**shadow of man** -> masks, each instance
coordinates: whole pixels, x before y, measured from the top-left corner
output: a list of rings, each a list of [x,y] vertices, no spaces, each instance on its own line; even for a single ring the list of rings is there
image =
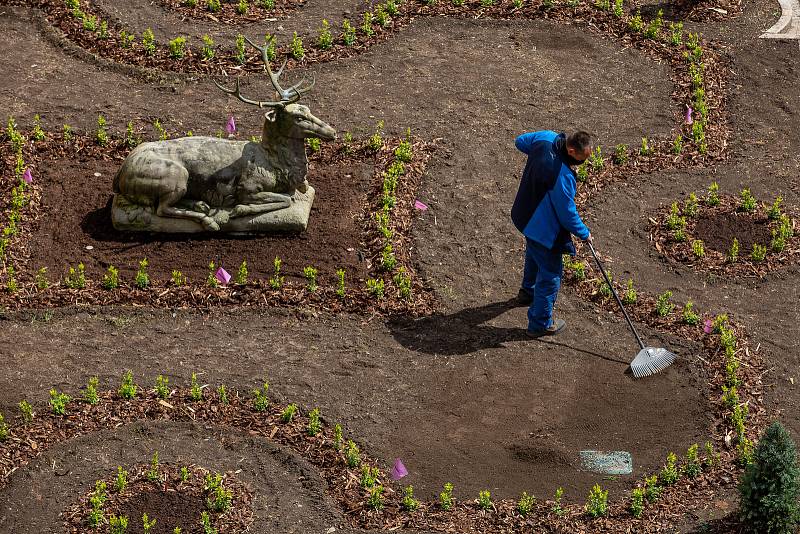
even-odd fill
[[[520,305],[515,297],[504,301],[496,302],[473,308],[466,308],[449,315],[438,314],[420,318],[396,318],[389,321],[388,325],[395,340],[408,349],[428,354],[451,355],[463,355],[483,350],[504,347],[504,343],[511,341],[533,341],[526,334],[524,328],[499,327],[483,324]],[[628,362],[572,345],[541,338],[535,342],[543,342],[579,353],[628,366]]]
[[[417,319],[407,318],[399,318],[389,321],[389,327],[393,336],[398,342],[408,349],[429,354],[462,355],[485,349],[502,347],[504,342],[528,339],[523,328],[497,327],[483,324],[518,306],[516,299],[512,298],[505,301],[496,302],[473,308],[466,308],[449,315],[438,314]]]

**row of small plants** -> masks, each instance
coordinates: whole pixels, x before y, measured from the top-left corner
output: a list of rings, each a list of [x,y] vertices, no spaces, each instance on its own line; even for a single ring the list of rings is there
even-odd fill
[[[557,2],[553,0],[485,0],[465,2],[461,0],[388,0],[363,13],[358,24],[345,19],[336,34],[326,19],[322,21],[315,38],[306,43],[295,31],[289,44],[278,46],[275,35],[266,35],[264,42],[270,60],[285,58],[290,61],[289,68],[298,64],[349,56],[404,26],[417,16],[479,13],[483,16],[503,18],[537,18],[543,16],[588,22],[600,30],[622,39],[662,60],[667,60],[674,69],[676,85],[681,89],[677,97],[688,113],[680,113],[681,125],[675,137],[669,142],[644,137],[637,159],[652,159],[669,155],[685,159],[721,154],[727,132],[723,110],[724,80],[720,80],[720,62],[716,53],[704,46],[699,33],[684,33],[681,22],[665,22],[661,11],[652,20],[644,20],[639,12],[630,15],[621,0],[602,0]],[[147,29],[139,36],[120,28],[111,28],[99,14],[89,14],[94,7],[77,0],[40,0],[40,5],[68,36],[94,52],[128,63],[195,72],[215,72],[231,63],[244,70],[260,71],[250,59],[243,34],[237,35],[235,49],[222,51],[207,34],[196,47],[182,35],[164,44],[157,43],[151,30]],[[599,150],[590,163],[579,170],[579,178],[586,178],[589,172],[600,170],[604,158]],[[613,160],[621,163],[633,156],[626,145],[615,146]],[[713,125],[714,138],[709,140],[709,129]]]
[[[365,233],[371,256],[373,275],[358,289],[349,289],[344,269],[336,270],[333,287],[320,286],[318,268],[308,265],[301,270],[305,283],[300,287],[287,279],[282,260],[276,257],[273,262],[273,275],[267,280],[250,280],[247,261],[242,261],[234,277],[212,261],[208,267],[208,274],[203,281],[191,281],[179,270],[173,270],[168,283],[151,277],[147,257],[140,261],[135,276],[126,282],[120,275],[119,265],[109,265],[99,281],[89,280],[83,262],[70,266],[67,272],[53,280],[45,267],[32,267],[25,271],[24,237],[19,224],[23,207],[35,212],[38,202],[29,202],[24,192],[27,185],[17,170],[6,181],[17,184],[11,191],[10,229],[6,229],[0,247],[0,258],[4,265],[2,284],[6,294],[27,301],[49,298],[60,289],[82,290],[82,296],[100,288],[124,300],[126,293],[113,292],[117,289],[221,288],[270,290],[270,296],[282,301],[287,291],[293,295],[292,302],[313,294],[325,301],[340,301],[336,306],[357,309],[366,302],[369,306],[399,311],[426,307],[428,290],[419,281],[412,279],[411,259],[404,233],[408,231],[414,198],[430,151],[421,140],[413,138],[408,130],[405,139],[384,139],[382,122],[373,135],[362,141],[355,141],[348,131],[340,143],[335,143],[325,152],[351,157],[376,159],[377,193],[367,200]],[[122,138],[111,136],[107,120],[101,114],[98,118],[96,131],[90,136],[79,135],[67,124],[59,134],[43,131],[37,119],[33,132],[27,136],[19,131],[12,117],[3,140],[11,145],[18,154],[15,169],[24,168],[23,151],[33,158],[49,147],[59,146],[67,152],[86,148],[121,159],[125,153],[143,141],[140,133],[129,120]],[[322,158],[323,145],[317,140],[310,140],[311,161]],[[153,124],[155,137],[162,140],[171,137],[157,118]],[[18,259],[12,262],[11,250],[12,238],[17,238]],[[96,297],[108,302],[108,295]],[[216,135],[224,136],[222,129]]]
[[[94,489],[63,513],[69,532],[85,532],[87,527],[93,532],[115,534],[126,534],[129,528],[136,530],[137,523],[141,524],[141,530],[146,534],[153,532],[158,521],[144,512],[141,517],[129,517],[123,513],[126,505],[136,501],[143,493],[164,492],[178,492],[188,500],[197,500],[205,503],[205,509],[191,524],[159,526],[161,532],[167,530],[174,534],[194,532],[199,528],[205,534],[217,534],[221,532],[245,532],[253,520],[252,509],[249,505],[251,498],[249,490],[230,473],[223,474],[212,472],[197,466],[161,464],[157,450],[148,465],[138,465],[126,469],[119,465],[113,476],[95,482]]]
[[[784,211],[782,198],[779,194],[769,205],[758,201],[747,187],[741,190],[738,197],[720,195],[718,183],[712,182],[702,199],[692,192],[684,202],[673,202],[668,211],[651,225],[651,237],[661,252],[677,260],[689,263],[696,268],[744,274],[763,274],[776,267],[790,262],[800,251],[794,229],[794,220]],[[695,227],[700,217],[719,217],[736,214],[755,228],[760,225],[766,225],[771,235],[768,242],[754,243],[751,250],[740,250],[739,238],[734,237],[725,253],[707,249],[706,244],[695,236]]]
[[[209,14],[215,20],[223,22],[230,22],[259,20],[269,17],[277,17],[303,4],[305,0],[295,0],[280,2],[273,0],[161,0],[164,5],[178,11],[183,15],[206,19],[210,18]]]
[[[525,491],[517,501],[494,501],[489,490],[480,491],[476,499],[457,499],[452,482],[445,483],[437,501],[421,502],[415,498],[412,485],[388,492],[389,477],[378,467],[378,463],[365,457],[355,441],[344,439],[341,425],[327,425],[318,407],[304,413],[296,404],[277,405],[269,397],[269,383],[265,382],[245,397],[220,385],[215,388],[199,382],[194,372],[188,388],[175,388],[164,375],[159,375],[151,388],[145,389],[136,384],[131,372],[126,371],[115,390],[101,392],[98,377],[92,377],[83,391],[76,398],[51,388],[49,406],[35,409],[26,399],[19,403],[19,414],[10,426],[0,413],[0,454],[3,471],[0,486],[7,484],[10,473],[39,455],[51,444],[109,426],[145,418],[189,419],[243,427],[291,448],[318,467],[330,486],[330,490],[351,513],[351,521],[366,528],[385,524],[397,515],[406,526],[433,527],[447,523],[453,515],[466,515],[472,521],[501,525],[517,525],[568,522],[590,524],[596,518],[614,518],[623,522],[647,516],[647,506],[658,501],[662,494],[685,476],[687,483],[705,473],[712,473],[722,462],[721,455],[715,452],[711,443],[704,444],[705,456],[701,459],[697,445],[690,446],[680,466],[676,454],[670,453],[661,472],[647,478],[633,490],[627,502],[611,506],[607,492],[598,483],[592,488],[584,505],[567,505],[561,502],[565,491],[558,487],[553,499],[540,502]],[[131,474],[120,467],[113,479],[98,481],[95,490],[67,515],[71,525],[108,528],[121,534],[130,518],[121,518],[115,511],[147,485],[157,483],[159,487],[177,487],[190,481],[188,467],[160,466],[157,451],[149,466],[142,466]],[[234,491],[231,481],[195,468],[194,481],[201,480],[209,514],[225,514],[243,491]],[[249,514],[228,515],[228,519],[249,521]],[[359,481],[358,488],[348,483],[351,478]],[[361,502],[359,507],[348,506],[354,502]],[[138,489],[132,492],[134,480]]]

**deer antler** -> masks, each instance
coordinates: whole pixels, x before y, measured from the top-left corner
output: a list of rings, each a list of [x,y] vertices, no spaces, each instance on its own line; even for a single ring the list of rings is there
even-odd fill
[[[269,107],[277,107],[285,105],[285,101],[274,102],[272,101],[256,101],[245,97],[241,94],[240,87],[240,80],[237,76],[235,83],[235,89],[229,89],[214,80],[215,85],[224,92],[234,96],[245,103],[255,105],[260,108]]]
[[[265,70],[268,74],[272,84],[282,101],[289,103],[295,102],[299,99],[301,95],[306,93],[312,89],[316,81],[313,78],[311,84],[305,87],[301,87],[305,79],[285,90],[280,86],[279,79],[288,61],[287,57],[276,74],[272,72],[268,56],[267,47],[261,47],[252,42],[247,36],[245,40],[253,47],[261,53]]]

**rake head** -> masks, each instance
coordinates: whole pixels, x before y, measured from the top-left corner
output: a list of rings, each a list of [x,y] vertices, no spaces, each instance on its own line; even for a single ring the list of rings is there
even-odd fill
[[[675,362],[676,355],[663,348],[646,347],[641,350],[630,364],[631,371],[635,378],[640,378],[653,375],[663,370]]]

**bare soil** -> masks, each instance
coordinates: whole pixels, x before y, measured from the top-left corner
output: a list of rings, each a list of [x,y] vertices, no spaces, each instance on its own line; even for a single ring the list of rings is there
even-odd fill
[[[725,253],[729,251],[734,239],[738,240],[740,249],[745,254],[752,250],[754,244],[769,246],[771,238],[771,232],[768,226],[769,219],[762,217],[757,217],[749,213],[729,212],[727,213],[708,216],[701,216],[696,223],[695,230],[696,238],[702,240],[707,247],[713,250]]]
[[[557,313],[568,321],[568,331],[553,340],[532,342],[524,338],[525,311],[509,302],[519,285],[523,244],[507,216],[524,160],[513,148],[514,136],[526,130],[586,128],[597,136],[608,155],[618,142],[637,147],[642,136],[671,137],[674,120],[684,111],[673,100],[669,69],[584,27],[549,21],[434,19],[415,20],[407,29],[358,56],[312,68],[317,80],[311,110],[339,129],[369,133],[380,118],[395,135],[408,127],[427,138],[440,138],[449,152],[432,159],[419,197],[432,208],[415,219],[414,248],[418,271],[434,286],[443,312],[428,318],[385,321],[378,316],[333,315],[302,309],[230,310],[210,313],[124,308],[76,308],[3,314],[0,338],[0,411],[14,415],[22,397],[43,406],[50,386],[77,392],[91,373],[113,388],[126,368],[147,385],[161,372],[184,384],[194,370],[209,384],[227,383],[246,391],[268,378],[275,397],[319,408],[332,421],[338,421],[387,468],[400,456],[411,473],[406,479],[421,497],[434,498],[445,481],[454,482],[458,499],[474,499],[480,490],[491,489],[493,497],[517,498],[523,489],[546,499],[561,485],[569,502],[582,502],[599,476],[582,470],[576,458],[582,449],[629,450],[634,457],[634,475],[601,482],[619,500],[640,477],[658,469],[668,451],[683,452],[689,444],[714,438],[705,391],[707,380],[693,344],[645,326],[642,333],[652,344],[668,346],[680,355],[677,364],[658,376],[638,383],[623,373],[637,348],[620,316],[601,310],[568,286],[561,291]],[[800,109],[796,43],[756,39],[773,21],[774,3],[759,0],[746,4],[740,18],[693,27],[718,40],[734,70],[728,94],[732,132],[727,146],[731,159],[702,169],[680,169],[630,176],[595,197],[585,214],[599,249],[609,257],[614,272],[653,296],[670,289],[681,302],[691,298],[702,313],[728,313],[747,326],[767,370],[762,392],[771,416],[781,416],[796,436],[800,430],[796,330],[799,319],[796,265],[760,280],[723,280],[662,261],[649,244],[642,223],[654,210],[714,179],[728,192],[748,187],[761,199],[781,194],[788,205],[797,205],[800,192]],[[14,474],[0,494],[0,530],[39,533],[60,529],[59,511],[124,460],[136,464],[158,447],[165,455],[234,471],[241,463],[261,505],[256,524],[284,532],[322,531],[343,521],[314,469],[288,460],[267,441],[203,426],[150,422],[99,432],[60,444]],[[30,9],[1,7],[0,103],[22,123],[41,113],[46,128],[58,130],[64,121],[90,133],[100,112],[118,132],[128,120],[161,117],[171,131],[217,129],[238,106],[220,96],[205,78],[144,82],[81,56],[71,55],[38,30]],[[722,492],[697,515],[706,520],[727,516],[736,508],[735,492]],[[48,176],[74,191],[85,176],[79,162],[64,162],[68,172]],[[313,32],[319,21],[302,18],[262,26],[271,30]],[[169,35],[179,20],[150,6],[146,15]],[[120,17],[140,18],[138,1],[114,2]],[[109,192],[92,192],[89,212],[103,208]],[[256,133],[261,119],[254,114],[241,118],[240,127]],[[83,232],[73,215],[55,235]],[[250,76],[248,87],[267,95],[268,82]],[[690,531],[700,521],[688,514],[675,530]],[[218,248],[204,250],[198,273]],[[55,476],[53,462],[70,470],[69,476]],[[107,162],[99,171],[107,181],[114,167]],[[76,248],[72,263],[90,256]],[[97,247],[123,247],[97,239]]]

